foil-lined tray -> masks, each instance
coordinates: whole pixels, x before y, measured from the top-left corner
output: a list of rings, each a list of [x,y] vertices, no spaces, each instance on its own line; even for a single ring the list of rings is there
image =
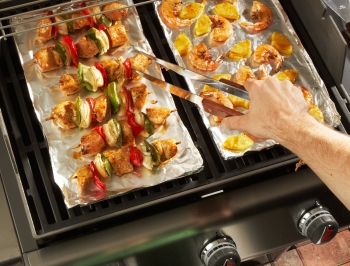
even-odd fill
[[[92,183],[87,190],[80,193],[76,183],[69,178],[80,167],[90,162],[95,157],[85,158],[81,157],[77,158],[73,154],[79,150],[71,149],[79,143],[82,136],[90,132],[92,128],[81,130],[77,128],[68,130],[62,130],[55,126],[52,121],[44,121],[49,117],[52,110],[55,106],[63,101],[70,100],[74,101],[78,94],[83,100],[88,97],[97,98],[103,91],[93,92],[84,89],[75,95],[67,96],[60,91],[50,91],[50,89],[57,87],[60,76],[65,73],[77,73],[77,67],[71,66],[48,72],[42,73],[33,63],[33,54],[43,46],[34,45],[35,31],[28,31],[14,36],[27,84],[37,117],[41,124],[48,143],[50,156],[54,179],[64,195],[65,203],[68,208],[78,205],[85,205],[136,189],[155,185],[170,180],[194,173],[202,170],[203,161],[188,132],[176,111],[168,117],[165,124],[156,130],[155,134],[148,138],[149,143],[159,139],[172,138],[179,142],[177,155],[171,159],[169,163],[151,171],[143,167],[134,168],[134,172],[119,177],[115,175],[107,180],[103,180],[107,188],[103,191]],[[139,17],[135,7],[131,7],[126,18],[122,22],[126,28],[129,39],[129,43],[118,48],[111,48],[105,55],[88,59],[78,59],[82,63],[91,67],[97,61],[108,59],[129,58],[139,53],[135,48],[149,54],[153,54],[150,46],[143,33]],[[166,107],[172,110],[176,110],[172,95],[160,89],[155,89],[150,81],[142,80],[124,83],[129,88],[139,83],[146,83],[149,93],[144,109],[151,107]],[[18,32],[35,27],[37,22],[15,25],[17,22],[29,19],[30,17],[21,15],[12,20],[13,30]],[[157,65],[153,64],[147,67],[147,72],[151,75],[162,78],[160,69]],[[75,43],[86,33],[86,29],[71,35]],[[121,2],[127,5],[134,4],[131,0]],[[31,17],[43,15],[32,12]],[[51,41],[44,45],[51,45],[54,41]],[[136,144],[142,141],[137,137]],[[114,114],[112,118],[118,119]]]
[[[337,111],[334,104],[330,98],[328,92],[313,63],[303,46],[278,0],[261,0],[261,2],[269,6],[273,12],[274,18],[272,24],[266,29],[259,33],[249,33],[242,28],[239,23],[245,21],[254,22],[250,17],[250,9],[253,4],[253,0],[236,1],[228,1],[236,6],[240,17],[236,21],[231,22],[233,29],[233,33],[232,37],[222,44],[218,43],[211,43],[210,37],[210,33],[199,37],[194,36],[194,26],[198,17],[194,19],[189,27],[178,30],[171,29],[163,23],[159,13],[159,7],[162,2],[158,1],[154,3],[155,10],[159,19],[168,42],[178,64],[182,66],[210,77],[216,74],[223,73],[232,75],[237,72],[240,66],[245,65],[250,66],[255,74],[260,70],[257,68],[253,68],[250,63],[250,59],[234,62],[227,58],[227,54],[235,44],[243,40],[249,39],[251,42],[251,47],[252,53],[260,44],[270,44],[270,38],[273,32],[277,32],[286,36],[293,46],[293,52],[290,56],[284,57],[283,65],[280,71],[287,69],[295,69],[299,71],[297,78],[295,83],[303,86],[309,90],[313,97],[315,105],[319,107],[323,113],[326,124],[332,127],[336,127],[340,122],[340,116]],[[225,59],[219,68],[213,72],[205,72],[194,69],[188,61],[188,55],[181,56],[176,49],[174,45],[174,41],[178,35],[183,32],[188,36],[192,43],[193,47],[203,42],[209,49],[214,59],[224,52],[226,53]],[[236,130],[229,130],[220,125],[212,123],[212,117],[207,113],[200,110],[201,116],[215,143],[218,150],[224,159],[229,159],[241,156],[250,151],[257,151],[277,144],[274,140],[267,140],[263,142],[255,142],[251,148],[241,152],[236,152],[225,149],[222,146],[223,142],[231,135],[239,135],[240,131]],[[220,0],[205,0],[201,3],[206,3],[203,13],[209,15],[214,15],[212,10],[215,5],[224,2]],[[199,94],[203,89],[203,85],[187,78],[185,78],[190,91]],[[275,74],[270,65],[266,68],[272,76]],[[185,0],[181,2],[184,6],[194,1],[189,0]]]

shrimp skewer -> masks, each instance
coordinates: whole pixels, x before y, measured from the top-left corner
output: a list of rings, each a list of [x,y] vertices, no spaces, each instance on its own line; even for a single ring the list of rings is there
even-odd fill
[[[231,24],[228,20],[221,16],[217,15],[212,15],[208,17],[210,18],[210,19],[213,23],[214,27],[211,34],[211,39],[217,42],[226,42],[233,34],[233,29]]]
[[[265,29],[270,26],[273,20],[273,13],[271,9],[265,4],[262,3],[258,1],[254,1],[250,13],[250,15],[252,19],[256,19],[257,21],[256,23],[248,22],[241,22],[240,25],[242,28],[248,31],[255,33],[257,33]]]
[[[283,62],[283,58],[280,54],[273,46],[266,44],[262,44],[256,48],[251,57],[251,63],[253,68],[259,67],[260,65],[265,64],[269,64],[270,62],[274,63],[274,72],[277,73],[280,69],[282,66]]]
[[[162,4],[159,7],[159,15],[164,24],[165,24],[170,28],[174,30],[182,29],[187,27],[191,25],[192,21],[193,20],[187,19],[180,19],[179,15],[180,15],[182,7],[182,3],[181,0],[163,0]]]
[[[225,53],[222,53],[218,58],[214,60],[208,48],[202,43],[201,43],[196,46],[189,52],[189,56],[188,58],[189,62],[193,67],[203,71],[213,72],[214,71],[220,66],[223,61],[225,57]]]

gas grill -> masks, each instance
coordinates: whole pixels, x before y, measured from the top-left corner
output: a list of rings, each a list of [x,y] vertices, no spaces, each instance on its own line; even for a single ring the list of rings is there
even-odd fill
[[[54,181],[47,143],[40,124],[35,114],[13,38],[9,37],[1,42],[0,100],[2,136],[0,140],[1,153],[0,168],[3,190],[10,212],[10,217],[4,224],[12,228],[12,223],[18,240],[18,247],[0,247],[11,252],[0,256],[0,264],[22,262],[27,265],[202,265],[200,253],[211,240],[224,236],[233,241],[243,265],[258,265],[272,261],[285,250],[306,239],[298,230],[298,223],[302,214],[316,206],[316,201],[328,208],[341,229],[350,224],[350,216],[347,210],[323,184],[306,165],[294,173],[295,165],[300,159],[279,144],[264,150],[247,153],[241,157],[229,160],[222,159],[207,129],[199,117],[199,111],[195,105],[174,97],[177,109],[204,161],[204,168],[201,172],[150,187],[144,188],[85,206],[77,206],[67,210],[61,191]],[[342,23],[328,16],[322,20],[325,8],[321,1],[284,0],[280,1],[324,82],[342,118],[338,130],[347,134],[350,130],[349,98],[347,94],[350,85],[343,84],[343,68],[347,66],[346,55],[348,49],[339,32]],[[176,63],[156,17],[153,4],[137,6],[144,33],[155,55],[161,59]],[[18,8],[6,8],[20,2],[10,1],[0,4],[0,14],[1,18],[61,3],[62,1],[37,1]],[[165,80],[183,88],[187,88],[185,80],[176,74],[163,71]],[[334,45],[335,54],[330,57],[328,45]],[[9,21],[2,21],[4,27]]]

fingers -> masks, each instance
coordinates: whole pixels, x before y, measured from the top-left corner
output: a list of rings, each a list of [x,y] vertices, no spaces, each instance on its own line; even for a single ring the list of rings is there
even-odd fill
[[[244,128],[245,122],[244,124],[245,116],[245,115],[241,116],[235,116],[227,117],[222,120],[221,124],[225,127],[232,130],[238,130],[245,131]]]

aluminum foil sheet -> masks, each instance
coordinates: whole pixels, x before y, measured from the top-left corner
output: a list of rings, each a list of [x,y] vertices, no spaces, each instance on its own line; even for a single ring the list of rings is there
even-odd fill
[[[169,163],[154,170],[150,171],[143,167],[134,168],[134,172],[120,177],[115,175],[106,181],[106,191],[102,190],[92,183],[86,191],[80,193],[76,183],[69,178],[80,167],[90,162],[94,157],[87,158],[75,157],[74,153],[80,150],[72,148],[79,143],[82,136],[90,132],[91,128],[83,130],[77,128],[69,130],[61,130],[50,121],[44,121],[49,117],[52,110],[56,105],[66,100],[74,101],[77,95],[66,96],[60,91],[50,92],[50,89],[57,87],[60,76],[65,73],[77,73],[77,68],[73,66],[60,68],[60,69],[44,73],[40,72],[36,65],[32,65],[33,55],[41,46],[34,45],[35,32],[29,31],[14,37],[20,57],[31,98],[38,118],[41,124],[48,143],[52,168],[55,181],[62,191],[66,205],[69,208],[79,205],[84,205],[121,194],[139,188],[151,186],[180,177],[197,172],[202,169],[203,161],[188,132],[176,111],[169,116],[164,125],[156,130],[155,134],[147,139],[151,142],[157,139],[174,138],[178,143],[178,153]],[[129,43],[117,49],[110,49],[108,53],[98,58],[79,59],[81,63],[91,66],[94,62],[109,59],[126,58],[134,56],[137,52],[134,47],[148,54],[153,54],[149,44],[143,33],[139,17],[135,8],[130,8],[127,17],[123,19],[129,38]],[[129,88],[139,83],[146,84],[150,93],[143,109],[150,107],[165,107],[176,110],[172,96],[163,90],[153,87],[151,83],[145,80],[140,80],[136,82],[131,82],[124,84]],[[36,26],[36,22],[15,26],[16,21],[29,18],[19,17],[12,21],[14,31],[20,31]],[[88,97],[97,98],[102,92],[92,92],[84,89],[78,93],[82,99]],[[159,67],[153,64],[146,69],[149,74],[162,78]],[[81,36],[85,35],[86,29],[72,36],[76,44]],[[132,1],[120,1],[126,4],[132,4]],[[135,142],[139,143],[141,139],[137,138]],[[50,45],[54,41],[51,41],[45,45]],[[33,13],[33,15],[43,15]],[[120,119],[112,115],[115,118]]]
[[[159,15],[159,7],[162,2],[158,1],[153,4],[168,42],[178,64],[182,66],[210,77],[216,74],[223,73],[232,75],[237,72],[238,68],[243,65],[250,66],[256,75],[260,69],[251,67],[250,59],[235,62],[225,57],[224,61],[218,69],[213,72],[204,72],[193,68],[188,62],[188,54],[184,56],[180,56],[174,45],[175,38],[182,32],[186,34],[192,42],[193,47],[203,42],[209,49],[214,59],[224,52],[228,53],[235,44],[243,40],[249,39],[251,42],[251,47],[252,53],[260,44],[270,44],[270,39],[273,32],[277,32],[286,36],[290,41],[293,47],[293,54],[284,58],[283,66],[280,71],[287,69],[294,69],[299,71],[297,78],[295,82],[307,88],[313,96],[314,104],[319,106],[323,113],[326,124],[332,127],[336,127],[340,122],[340,116],[330,98],[324,83],[317,72],[313,63],[300,41],[280,3],[276,0],[261,0],[260,2],[264,3],[270,7],[273,13],[274,17],[272,24],[266,29],[259,33],[249,33],[242,28],[239,23],[245,21],[255,22],[250,18],[250,9],[253,4],[253,0],[228,1],[234,4],[237,8],[240,18],[232,23],[233,31],[233,36],[222,44],[216,43],[214,45],[210,38],[210,33],[199,37],[194,36],[194,29],[196,18],[189,27],[179,30],[173,30],[167,27],[162,21]],[[241,156],[249,151],[255,151],[270,147],[277,143],[271,139],[264,142],[255,142],[252,147],[242,152],[235,152],[227,150],[222,147],[222,143],[231,135],[238,135],[241,131],[225,129],[223,126],[212,124],[210,115],[200,110],[201,116],[213,139],[219,151],[224,159],[229,159]],[[212,8],[216,5],[225,1],[219,0],[207,0],[203,13],[210,15],[214,15]],[[189,89],[198,95],[203,89],[203,85],[195,82],[185,77]],[[271,75],[275,75],[272,67],[268,64],[267,69]],[[183,0],[181,4],[186,5],[192,0]]]

